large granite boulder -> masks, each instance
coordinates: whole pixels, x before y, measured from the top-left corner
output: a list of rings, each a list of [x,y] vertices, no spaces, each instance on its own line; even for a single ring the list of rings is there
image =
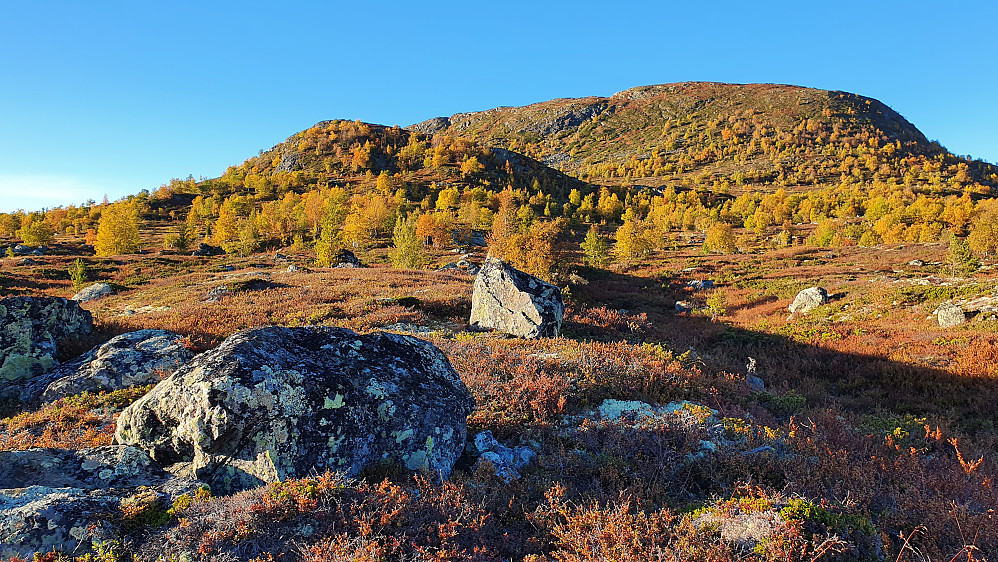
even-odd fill
[[[444,355],[432,345],[409,336],[386,333],[359,335],[347,329],[324,327],[265,327],[236,333],[215,349],[198,356],[120,414],[115,441],[141,448],[172,473],[196,478],[210,484],[214,491],[232,491],[331,469],[355,476],[365,467],[385,462],[447,478],[466,441],[466,418],[474,406],[473,398]]]
[[[94,300],[98,300],[113,293],[113,287],[107,283],[100,282],[88,286],[82,289],[73,296],[71,300],[82,302],[89,302]]]
[[[93,330],[93,321],[90,312],[82,309],[77,302],[55,297],[9,297],[0,299],[0,389],[11,381],[27,379],[47,372],[57,366],[57,344],[60,339],[88,334]]]
[[[473,290],[471,315],[469,322],[473,330],[493,329],[511,335],[527,338],[554,337],[559,334],[564,313],[564,306],[559,288],[514,268],[497,258],[488,256],[477,275]]]
[[[805,315],[812,310],[829,302],[827,291],[821,287],[810,287],[799,292],[796,296],[794,300],[789,306],[789,311],[793,314],[798,314]]]
[[[86,391],[111,391],[133,386],[157,383],[194,357],[194,353],[185,347],[177,334],[163,330],[141,330],[117,336],[77,358],[60,366],[46,375],[33,378],[24,383],[19,397],[22,402],[49,402]]]

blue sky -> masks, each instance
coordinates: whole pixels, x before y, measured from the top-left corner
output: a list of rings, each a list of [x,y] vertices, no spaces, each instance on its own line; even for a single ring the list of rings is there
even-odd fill
[[[998,2],[945,3],[920,1],[754,2],[476,2],[105,2],[10,1],[4,2],[0,28],[0,212],[118,197],[189,175],[211,177],[318,121],[335,117],[402,126],[436,116],[571,96],[606,95],[638,85],[697,80],[740,83],[775,82],[854,92],[880,99],[952,151],[998,163],[998,45],[995,41]]]

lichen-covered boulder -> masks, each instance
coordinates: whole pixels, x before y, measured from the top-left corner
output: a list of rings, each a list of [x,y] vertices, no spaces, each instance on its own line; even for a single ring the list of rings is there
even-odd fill
[[[789,306],[789,311],[793,314],[800,314],[805,315],[812,310],[829,302],[828,294],[825,288],[819,287],[810,287],[799,292],[796,296],[794,300]]]
[[[170,375],[193,357],[194,353],[185,347],[177,334],[163,330],[141,330],[117,336],[77,358],[60,366],[48,374],[25,381],[20,398],[24,402],[49,402],[86,391],[113,391],[133,386],[153,384]]]
[[[473,290],[471,314],[469,324],[476,330],[494,329],[507,334],[525,338],[556,337],[560,330],[564,313],[564,308],[560,288],[514,268],[497,258],[488,256],[477,275]]]
[[[107,283],[100,282],[91,285],[82,289],[73,296],[71,300],[82,302],[88,302],[100,299],[113,293],[113,288]]]
[[[48,372],[58,365],[57,354],[57,341],[68,337],[89,334],[94,327],[90,312],[82,309],[77,302],[55,297],[8,297],[0,299],[0,389],[10,382],[26,379]]]
[[[362,263],[353,252],[341,248],[333,258],[332,262],[336,268],[360,268],[364,267]]]
[[[954,327],[966,322],[966,314],[962,308],[952,303],[944,303],[937,308],[935,312],[937,316],[937,321],[939,326],[945,328]]]
[[[386,333],[359,335],[347,329],[324,327],[265,327],[236,333],[216,348],[198,356],[120,414],[115,441],[141,448],[171,472],[208,482],[214,491],[232,491],[329,470],[357,475],[364,467],[389,462],[413,470],[426,470],[445,479],[465,446],[466,418],[474,406],[473,398],[444,355],[433,345],[409,336]]]

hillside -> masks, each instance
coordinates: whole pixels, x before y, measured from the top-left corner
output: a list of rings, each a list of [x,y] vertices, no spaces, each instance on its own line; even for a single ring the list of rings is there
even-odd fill
[[[904,184],[921,183],[940,185],[965,169],[959,178],[962,184],[978,182],[993,190],[998,184],[998,167],[956,157],[928,139],[913,125],[880,101],[850,93],[772,84],[679,83],[632,88],[605,98],[558,99],[522,107],[505,107],[425,121],[409,128],[427,134],[461,135],[488,145],[519,151],[567,173],[590,179],[655,177],[654,185],[694,177],[698,184],[711,185],[715,180],[732,184],[776,184],[787,188],[837,183],[842,172],[853,173],[855,160],[864,167],[857,175],[863,179],[900,179]],[[938,176],[920,173],[912,167],[930,162],[943,163]]]

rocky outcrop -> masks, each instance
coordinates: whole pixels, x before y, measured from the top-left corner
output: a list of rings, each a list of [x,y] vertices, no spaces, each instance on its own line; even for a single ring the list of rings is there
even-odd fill
[[[108,514],[120,513],[120,505],[140,495],[147,501],[161,502],[165,505],[181,494],[193,492],[200,484],[190,480],[173,477],[155,465],[145,452],[133,447],[121,446],[107,446],[83,450],[46,449],[0,452],[0,557],[18,556],[31,559],[34,554],[56,551],[80,555],[90,552],[96,542],[115,538],[118,532],[108,521]]]
[[[564,313],[564,306],[559,288],[518,270],[497,258],[489,256],[482,266],[476,278],[472,299],[472,309],[469,323],[473,329],[482,330],[493,329],[507,334],[526,338],[555,337],[559,334]]]
[[[443,354],[432,345],[412,337],[386,333],[359,335],[349,330],[326,327],[285,328],[267,327],[238,332],[213,350],[201,354],[123,411],[118,420],[116,442],[140,447],[173,473],[195,477],[210,484],[213,491],[232,491],[292,477],[301,477],[332,469],[356,476],[365,466],[389,462],[415,471],[424,470],[446,479],[465,445],[466,419],[475,401]]]
[[[23,488],[0,489],[0,556],[4,559],[14,556],[31,559],[35,553],[46,553],[54,551],[83,553],[90,550],[94,542],[101,539],[107,525],[99,523],[100,517],[118,510],[120,496],[112,492],[92,491],[69,487],[62,488],[37,485]]]
[[[0,489],[21,488],[40,485],[56,488],[102,489],[162,485],[173,477],[154,464],[145,452],[130,446],[112,445],[80,450],[45,448],[0,452]]]
[[[55,297],[9,297],[0,299],[0,390],[9,382],[27,379],[47,372],[57,366],[57,344],[59,340],[73,336],[89,334],[94,327],[91,313],[82,309],[77,302]]]
[[[810,287],[799,292],[789,307],[789,311],[793,314],[798,314],[805,315],[812,310],[829,302],[828,295],[826,289],[819,287]]]
[[[508,482],[520,478],[520,471],[526,467],[538,454],[529,447],[520,445],[512,448],[502,444],[495,438],[491,431],[484,431],[479,433],[468,443],[467,452],[473,456],[477,457],[476,466],[488,462],[496,475]]]
[[[101,282],[93,284],[81,290],[74,295],[71,300],[79,302],[88,302],[102,298],[113,293],[113,288],[109,284]]]
[[[116,336],[106,343],[63,365],[48,374],[25,382],[21,391],[20,400],[24,402],[47,402],[86,391],[92,392],[117,390],[132,386],[152,384],[171,374],[193,357],[194,353],[184,347],[177,334],[163,330],[141,330]]]
[[[937,308],[935,312],[937,316],[937,321],[939,326],[945,328],[954,327],[966,322],[966,315],[964,311],[961,307],[951,303],[944,303]]]

